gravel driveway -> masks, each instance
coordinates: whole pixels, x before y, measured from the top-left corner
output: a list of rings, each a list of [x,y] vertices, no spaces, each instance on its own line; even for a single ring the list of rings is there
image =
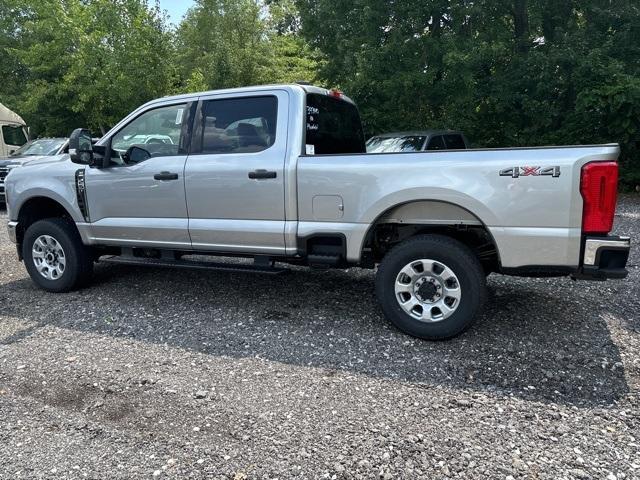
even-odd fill
[[[640,250],[633,249],[629,279],[609,283],[574,282],[569,279],[519,279],[494,275],[489,278],[490,303],[483,318],[464,336],[442,344],[415,340],[396,331],[382,317],[373,293],[374,274],[367,271],[295,271],[279,277],[98,265],[94,286],[76,293],[53,295],[34,288],[5,233],[6,212],[0,211],[0,479],[41,478],[228,478],[233,479],[302,478],[463,478],[640,479]],[[640,197],[621,198],[616,230],[640,238]]]

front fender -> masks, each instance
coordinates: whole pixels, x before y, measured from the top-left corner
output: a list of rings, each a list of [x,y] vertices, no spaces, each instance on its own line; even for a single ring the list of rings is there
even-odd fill
[[[77,196],[75,186],[75,171],[82,167],[70,163],[64,163],[33,165],[17,168],[7,177],[6,186],[10,220],[17,221],[20,210],[28,200],[39,197],[47,198],[55,201],[61,205],[75,222],[84,222],[83,216],[77,202]]]

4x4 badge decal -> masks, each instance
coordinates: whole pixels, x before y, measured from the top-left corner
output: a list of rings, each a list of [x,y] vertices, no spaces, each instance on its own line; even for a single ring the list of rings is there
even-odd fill
[[[550,167],[528,166],[521,167],[513,167],[504,169],[499,172],[500,176],[506,176],[514,178],[518,178],[522,176],[550,176],[554,178],[560,178],[561,170],[559,166]]]

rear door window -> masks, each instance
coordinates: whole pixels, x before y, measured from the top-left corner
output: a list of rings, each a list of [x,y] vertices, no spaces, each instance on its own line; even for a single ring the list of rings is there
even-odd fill
[[[428,145],[427,150],[445,150],[446,146],[443,138],[440,134],[431,138]]]
[[[267,149],[275,143],[278,105],[278,99],[274,96],[262,96],[260,97],[245,97],[205,101],[203,105],[202,152],[206,154],[222,154],[259,152]]]
[[[307,154],[338,154],[365,153],[366,149],[364,136],[359,113],[355,105],[347,101],[320,94],[307,94],[306,136]]]
[[[462,135],[456,134],[449,134],[443,135],[448,149],[456,150],[467,149]]]

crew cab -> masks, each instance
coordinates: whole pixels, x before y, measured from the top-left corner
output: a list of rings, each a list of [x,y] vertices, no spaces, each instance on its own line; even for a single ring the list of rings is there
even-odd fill
[[[323,268],[377,267],[376,290],[384,314],[402,331],[424,339],[446,339],[461,333],[479,316],[486,299],[486,276],[492,272],[528,276],[570,276],[576,279],[603,280],[625,277],[630,238],[610,235],[616,204],[619,147],[615,144],[569,147],[434,151],[388,154],[367,154],[359,113],[354,103],[339,91],[300,85],[276,85],[223,90],[161,98],[137,108],[93,146],[89,130],[76,129],[70,137],[70,157],[64,162],[42,158],[12,171],[6,179],[10,236],[33,281],[44,290],[63,293],[88,283],[95,261],[282,273],[284,263]],[[255,265],[204,262],[202,255],[253,257]]]

